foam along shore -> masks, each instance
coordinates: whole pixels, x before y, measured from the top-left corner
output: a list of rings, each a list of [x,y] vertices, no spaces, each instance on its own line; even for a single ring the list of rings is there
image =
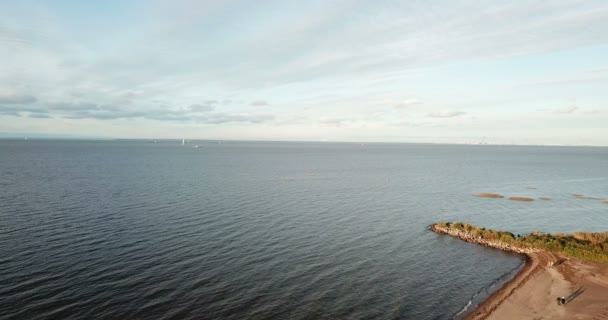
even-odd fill
[[[465,241],[520,254],[525,260],[524,267],[511,279],[484,301],[467,314],[466,319],[608,319],[608,263],[592,261],[567,256],[568,249],[575,245],[567,242],[589,242],[586,244],[600,243],[608,248],[608,233],[576,233],[572,235],[547,235],[536,233],[517,237],[510,232],[489,230],[461,223],[439,223],[429,226],[429,229],[437,233],[449,235]],[[547,240],[555,238],[567,243],[563,248],[549,247],[541,239]],[[567,303],[561,306],[557,304],[556,297],[564,297]],[[593,236],[595,240],[583,240]]]

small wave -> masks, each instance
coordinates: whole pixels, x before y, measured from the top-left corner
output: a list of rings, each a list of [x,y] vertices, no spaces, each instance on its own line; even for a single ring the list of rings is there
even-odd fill
[[[472,304],[472,300],[469,300],[467,304],[457,313],[456,312],[455,316],[452,318],[455,319],[461,315],[468,310],[468,309]]]

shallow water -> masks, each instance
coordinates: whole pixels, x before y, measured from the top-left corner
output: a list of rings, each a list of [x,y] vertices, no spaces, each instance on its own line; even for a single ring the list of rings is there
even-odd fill
[[[492,290],[491,285],[522,263],[517,256],[465,243],[427,231],[425,226],[437,220],[457,220],[516,232],[543,231],[608,230],[608,203],[572,197],[573,192],[608,199],[608,148],[425,145],[421,144],[374,144],[211,142],[200,141],[181,147],[177,142],[115,141],[0,141],[0,281],[0,319],[94,318],[215,319],[324,319],[347,318],[386,319],[449,319],[462,310],[472,297]],[[551,197],[549,201],[524,202],[472,197],[474,192],[495,192],[510,196]]]

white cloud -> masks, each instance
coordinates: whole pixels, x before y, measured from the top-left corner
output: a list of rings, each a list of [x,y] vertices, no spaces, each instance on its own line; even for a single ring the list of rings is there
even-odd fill
[[[598,109],[593,109],[591,110],[586,111],[583,113],[588,114],[599,114],[601,111]]]
[[[580,108],[576,106],[570,106],[568,107],[562,108],[554,110],[553,112],[557,114],[571,114],[578,110]]]
[[[436,118],[450,118],[462,116],[466,114],[466,112],[458,111],[440,111],[436,112],[432,112],[427,114],[427,117]]]
[[[270,104],[265,100],[255,100],[250,103],[251,106],[267,106]]]
[[[408,98],[410,99],[405,99],[398,101],[395,105],[396,108],[402,108],[414,105],[422,104],[422,101],[418,100],[420,99],[413,98]]]
[[[275,116],[266,114],[234,114],[220,113],[216,113],[208,116],[198,117],[197,116],[196,120],[201,123],[213,124],[236,123],[243,123],[258,124],[272,122],[275,118]]]
[[[214,110],[215,108],[214,109],[215,102],[205,102],[202,104],[193,104],[188,107],[189,110],[195,112],[209,112]]]
[[[6,95],[0,95],[0,103],[5,104],[30,104],[34,103],[37,100],[34,96],[30,95],[23,95],[10,94]]]
[[[336,126],[340,126],[348,122],[349,122],[353,121],[351,119],[334,117],[323,117],[319,118],[319,123],[324,124],[322,125]]]

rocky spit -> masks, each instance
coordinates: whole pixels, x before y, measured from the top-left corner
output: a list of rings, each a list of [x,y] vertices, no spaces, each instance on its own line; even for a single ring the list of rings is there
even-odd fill
[[[479,237],[475,237],[470,233],[459,229],[448,227],[450,226],[444,227],[438,226],[437,224],[433,224],[428,227],[429,230],[441,234],[446,234],[467,242],[473,243],[506,251],[513,252],[521,254],[527,254],[540,252],[543,250],[532,248],[520,247],[509,243],[505,243],[497,240],[489,240]]]

